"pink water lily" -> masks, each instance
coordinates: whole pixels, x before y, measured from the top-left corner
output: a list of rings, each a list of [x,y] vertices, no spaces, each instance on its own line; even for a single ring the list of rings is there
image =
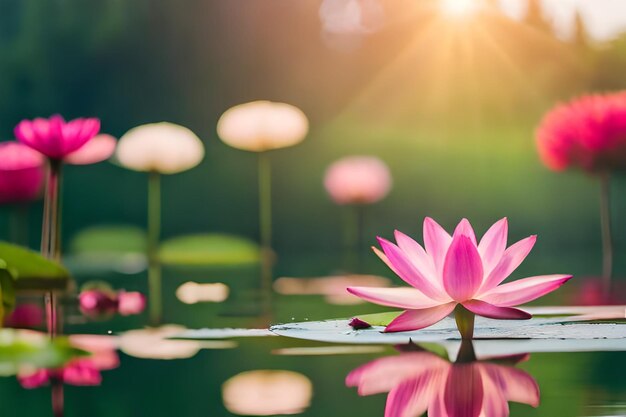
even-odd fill
[[[68,342],[74,347],[88,352],[89,356],[75,358],[71,360],[61,368],[52,369],[27,367],[18,371],[17,379],[24,388],[31,389],[42,387],[53,381],[58,381],[64,384],[79,386],[96,386],[101,384],[102,380],[101,371],[116,369],[119,365],[119,357],[116,351],[117,345],[117,339],[112,336],[90,335],[71,335]]]
[[[451,363],[432,353],[424,351],[385,357],[370,362],[352,371],[346,378],[346,386],[357,387],[359,395],[364,396],[388,392],[384,417],[413,417],[421,415],[428,411],[428,417],[469,417],[492,416],[505,417],[509,415],[508,400],[537,407],[540,399],[539,388],[532,376],[521,370],[501,364],[511,362],[509,358],[492,358],[498,363],[491,363],[486,360]],[[528,359],[528,355],[519,355],[512,362]]]
[[[44,180],[45,168],[45,159],[40,153],[20,143],[10,141],[0,143],[0,204],[19,203],[25,203],[36,199],[40,197]]]
[[[386,327],[385,332],[408,331],[422,329],[438,322],[456,310],[457,323],[463,337],[472,337],[474,314],[495,319],[529,319],[532,315],[513,307],[536,299],[558,288],[570,279],[572,275],[549,275],[526,278],[500,285],[521,263],[533,247],[537,236],[525,238],[507,248],[507,238],[508,226],[506,217],[495,223],[478,242],[473,229],[468,220],[462,219],[451,237],[434,219],[426,217],[423,226],[425,248],[408,236],[398,231],[394,232],[397,244],[378,237],[382,250],[374,249],[377,255],[403,280],[414,288],[385,288],[348,287],[349,292],[365,300],[381,305],[401,308],[406,310]]]
[[[40,152],[51,159],[60,160],[79,149],[91,139],[97,135],[100,129],[100,120],[96,118],[79,118],[66,122],[62,116],[58,115],[53,115],[49,119],[39,118],[32,120],[23,120],[16,126],[14,132],[18,140],[28,146]]]

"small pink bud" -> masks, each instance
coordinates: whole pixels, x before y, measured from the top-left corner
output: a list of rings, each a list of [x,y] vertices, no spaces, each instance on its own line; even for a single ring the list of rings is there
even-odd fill
[[[109,315],[115,312],[117,301],[112,297],[108,293],[96,290],[85,290],[79,296],[79,306],[82,313],[87,316],[94,318]]]
[[[358,330],[368,328],[372,327],[371,326],[370,324],[356,317],[354,317],[348,324],[356,330]]]
[[[124,316],[140,314],[145,308],[146,302],[145,296],[138,292],[132,292],[120,291],[118,295],[118,310],[119,314]]]

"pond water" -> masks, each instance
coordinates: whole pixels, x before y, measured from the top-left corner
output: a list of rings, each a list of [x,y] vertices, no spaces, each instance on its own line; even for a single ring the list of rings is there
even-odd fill
[[[163,276],[163,322],[179,325],[158,333],[144,330],[149,322],[146,314],[95,321],[86,319],[70,301],[64,307],[64,330],[66,334],[93,334],[111,337],[119,348],[115,353],[120,362],[101,372],[102,380],[99,386],[64,386],[65,416],[192,416],[267,415],[299,414],[305,416],[384,416],[386,407],[389,416],[419,416],[427,409],[430,416],[626,416],[626,352],[596,345],[593,352],[576,352],[576,340],[563,352],[520,352],[509,345],[487,359],[468,345],[452,347],[434,344],[405,346],[331,344],[257,333],[250,337],[229,337],[198,341],[164,340],[187,329],[210,328],[264,328],[270,323],[305,322],[381,311],[381,307],[365,304],[347,304],[349,300],[321,294],[298,295],[285,293],[326,291],[334,285],[332,281],[317,281],[307,286],[276,286],[283,294],[273,293],[272,312],[264,312],[255,267],[209,270],[165,268]],[[51,416],[51,387],[26,389],[13,377],[0,378],[0,400],[3,405],[2,416]],[[117,288],[146,291],[145,273],[125,274],[85,270],[78,274],[79,283],[103,278]],[[224,296],[206,291],[214,301],[189,303],[195,300],[176,292],[186,282],[224,284],[230,289],[225,301],[215,302]],[[553,305],[567,304],[583,286],[582,281],[544,302]],[[309,258],[301,269],[317,272],[328,268]]]

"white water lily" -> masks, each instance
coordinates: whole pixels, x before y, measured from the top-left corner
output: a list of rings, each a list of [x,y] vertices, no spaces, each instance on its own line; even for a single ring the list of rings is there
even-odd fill
[[[130,130],[118,141],[116,156],[118,162],[123,166],[131,170],[148,172],[152,171],[164,174],[173,174],[191,169],[201,162],[205,153],[202,141],[190,130],[182,126],[166,122],[141,125]]]
[[[309,125],[308,120],[304,113],[296,107],[289,104],[266,101],[255,101],[235,106],[227,110],[218,121],[217,132],[222,141],[235,148],[248,151],[259,152],[288,147],[298,144],[303,140],[308,132]]]

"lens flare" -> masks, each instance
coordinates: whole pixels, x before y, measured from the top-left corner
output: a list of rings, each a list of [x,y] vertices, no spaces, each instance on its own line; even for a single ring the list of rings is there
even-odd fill
[[[476,11],[479,5],[479,0],[441,0],[441,7],[443,12],[448,15],[454,17],[462,17],[470,15]]]

